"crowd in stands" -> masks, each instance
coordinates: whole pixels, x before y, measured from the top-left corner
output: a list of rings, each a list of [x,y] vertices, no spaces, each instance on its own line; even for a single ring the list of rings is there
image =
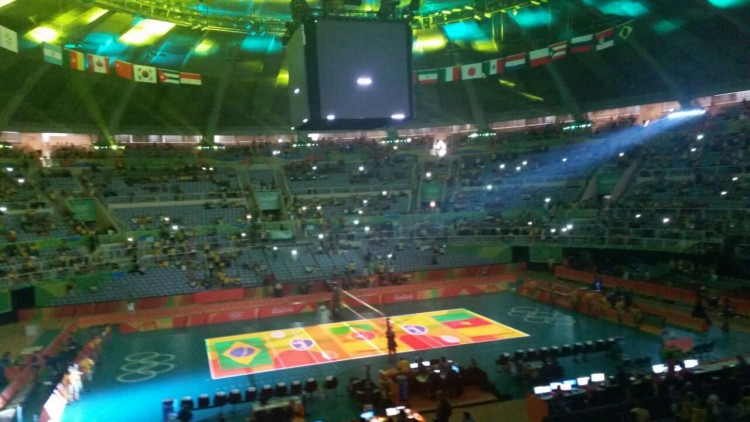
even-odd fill
[[[186,278],[190,286],[234,285],[243,265],[260,270],[257,281],[273,270],[272,261],[243,256],[242,249],[265,246],[264,255],[272,260],[271,245],[301,244],[299,264],[306,274],[327,276],[334,267],[343,268],[352,260],[360,273],[378,271],[364,260],[367,253],[383,256],[402,250],[426,252],[429,262],[444,254],[444,245],[478,236],[518,244],[546,244],[581,247],[599,245],[634,247],[699,252],[726,249],[739,255],[750,243],[747,215],[750,180],[745,158],[750,154],[750,130],[743,105],[725,113],[700,119],[685,128],[658,135],[634,148],[616,135],[629,129],[646,138],[649,128],[624,124],[583,139],[554,130],[526,134],[513,144],[499,136],[455,139],[451,145],[458,153],[441,158],[429,155],[430,137],[417,138],[408,143],[318,141],[313,147],[273,142],[206,150],[129,145],[124,152],[62,148],[53,153],[54,168],[38,167],[33,153],[10,155],[14,149],[3,148],[4,157],[15,161],[0,172],[0,235],[0,273],[4,285],[52,279],[106,271],[128,271],[138,274],[153,268],[176,268],[190,274],[213,273]],[[95,198],[97,221],[81,221],[65,199]],[[617,172],[616,188],[600,193],[595,185],[602,172]],[[269,191],[280,193],[278,208],[260,210],[258,194]],[[442,194],[435,204],[419,199],[426,184],[442,184]],[[630,277],[658,278],[660,273],[627,269]],[[331,256],[328,269],[315,262],[315,253]],[[271,151],[283,150],[275,163]],[[208,243],[214,248],[209,255],[202,245]],[[389,272],[389,262],[382,261],[383,272]],[[709,264],[700,264],[701,271],[711,271]],[[335,264],[342,249],[348,254]],[[522,140],[533,141],[525,150]]]

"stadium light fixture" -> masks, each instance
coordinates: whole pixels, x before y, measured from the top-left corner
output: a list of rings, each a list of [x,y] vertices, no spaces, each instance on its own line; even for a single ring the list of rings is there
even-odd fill
[[[328,114],[326,117],[327,120],[331,121],[335,120],[336,116],[333,114]]]
[[[368,86],[372,85],[372,79],[369,77],[363,76],[365,77],[359,77],[356,82],[357,82],[357,85],[362,86]]]
[[[40,26],[35,28],[28,33],[28,36],[33,40],[38,43],[55,41],[60,35],[58,31],[52,28],[45,26]]]
[[[216,44],[212,41],[208,39],[204,39],[194,48],[194,52],[198,54],[204,54],[208,53],[214,46]]]
[[[689,109],[685,110],[673,111],[666,116],[670,119],[674,119],[692,117],[703,115],[706,113],[706,109]]]
[[[97,7],[94,7],[88,11],[88,17],[85,19],[87,24],[90,24],[96,21],[107,13],[109,11],[106,9],[101,8]]]
[[[402,120],[405,118],[405,114],[401,113],[396,113],[391,115],[391,118],[395,120]]]

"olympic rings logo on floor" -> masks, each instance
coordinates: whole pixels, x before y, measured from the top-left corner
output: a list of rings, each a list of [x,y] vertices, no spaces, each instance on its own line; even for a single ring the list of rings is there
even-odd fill
[[[156,352],[140,352],[125,356],[126,363],[119,367],[122,373],[116,377],[117,381],[124,383],[132,383],[145,381],[155,377],[157,375],[168,372],[174,369],[175,365],[171,362],[175,359],[175,355],[171,354],[164,354]]]
[[[509,316],[518,318],[522,318],[525,322],[537,324],[564,325],[572,325],[575,323],[575,319],[571,316],[560,313],[556,311],[552,312],[544,311],[539,308],[521,306],[512,308],[508,313]]]

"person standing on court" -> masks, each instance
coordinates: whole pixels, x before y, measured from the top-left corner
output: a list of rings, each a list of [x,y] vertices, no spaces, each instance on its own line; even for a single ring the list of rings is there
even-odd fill
[[[389,360],[395,362],[396,358],[397,346],[395,335],[395,333],[391,324],[390,318],[386,318],[386,332],[387,344]]]

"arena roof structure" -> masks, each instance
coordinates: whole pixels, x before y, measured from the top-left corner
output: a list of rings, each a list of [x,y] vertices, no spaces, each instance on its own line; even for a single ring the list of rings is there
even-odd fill
[[[698,96],[745,89],[750,85],[750,1],[746,0],[475,0],[381,2],[377,0],[255,0],[0,0],[0,76],[0,130],[104,133],[241,134],[288,128],[288,72],[284,42],[301,14],[352,19],[406,19],[414,32],[413,61],[417,119],[409,123],[413,128],[434,124],[476,123],[479,128],[487,121],[546,115],[576,115],[589,110],[667,100],[687,101]],[[510,59],[523,54],[525,65],[513,71]],[[492,60],[503,58],[505,68],[489,71]],[[463,70],[473,71],[481,67],[481,77],[467,77]],[[575,51],[573,47],[591,42],[590,50]],[[361,48],[377,48],[377,39]],[[428,80],[415,80],[420,69]],[[117,77],[124,67],[131,77]]]

